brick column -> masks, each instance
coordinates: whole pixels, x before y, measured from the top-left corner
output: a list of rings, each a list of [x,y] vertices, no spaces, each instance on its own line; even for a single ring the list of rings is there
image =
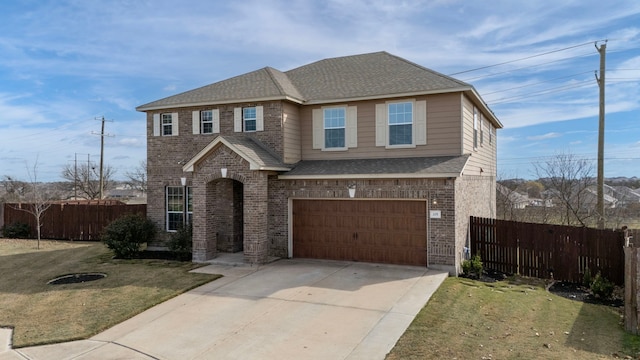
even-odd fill
[[[192,261],[197,262],[202,262],[213,258],[216,254],[216,231],[215,226],[211,220],[211,206],[206,206],[214,200],[214,186],[210,183],[206,183],[202,177],[196,176],[193,181],[193,220]]]
[[[254,171],[250,179],[244,187],[244,261],[248,263],[266,263],[268,259],[268,183],[266,174],[261,171]]]

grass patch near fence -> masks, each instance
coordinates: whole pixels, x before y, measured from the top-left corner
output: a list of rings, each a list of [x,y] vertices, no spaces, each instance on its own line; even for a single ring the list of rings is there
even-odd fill
[[[189,273],[188,271],[198,266],[194,263],[159,260],[114,260],[110,251],[101,243],[90,242],[42,241],[37,251],[35,240],[0,239],[0,326],[14,326],[13,346],[20,347],[88,338],[149,308],[197,286],[216,279],[217,275]],[[75,284],[49,285],[48,281],[60,275],[84,272],[106,273],[107,277],[96,281]]]
[[[417,316],[389,354],[386,359],[608,359],[629,356],[637,358],[640,351],[640,337],[625,333],[622,323],[621,309],[569,300],[552,294],[545,290],[543,280],[515,278],[506,281],[487,283],[461,278],[448,278],[436,292]]]

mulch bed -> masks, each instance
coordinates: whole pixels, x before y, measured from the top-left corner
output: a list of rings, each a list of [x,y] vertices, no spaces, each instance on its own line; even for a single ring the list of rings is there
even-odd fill
[[[554,294],[571,300],[594,304],[604,305],[614,307],[624,307],[624,289],[620,287],[615,288],[612,298],[608,299],[602,299],[594,296],[588,288],[579,283],[575,283],[566,281],[554,281],[547,287],[547,291]],[[468,277],[470,278],[484,282],[490,283],[507,279],[508,277],[512,275],[489,269],[484,271],[480,278]],[[465,277],[464,275],[460,275],[461,277]]]
[[[604,305],[614,307],[624,307],[623,289],[618,287],[617,286],[611,299],[602,299],[594,296],[587,287],[582,284],[564,281],[557,281],[548,287],[548,291],[556,295],[573,300],[587,303]]]

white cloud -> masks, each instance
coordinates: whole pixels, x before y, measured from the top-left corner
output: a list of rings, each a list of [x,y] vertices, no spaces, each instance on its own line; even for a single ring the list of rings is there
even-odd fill
[[[527,137],[527,140],[532,140],[536,141],[550,139],[560,137],[563,135],[555,132],[551,132],[542,135],[532,136]]]

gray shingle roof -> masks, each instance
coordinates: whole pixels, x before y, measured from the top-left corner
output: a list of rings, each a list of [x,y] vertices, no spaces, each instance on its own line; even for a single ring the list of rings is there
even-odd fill
[[[279,98],[291,97],[295,99],[302,99],[301,95],[285,74],[273,68],[268,67],[208,85],[149,103],[138,107],[137,110],[141,111],[156,108],[163,108],[231,102],[240,102],[254,99]]]
[[[470,85],[418,65],[385,52],[374,53],[327,59],[318,61],[286,72],[293,83],[297,85],[307,101],[317,101],[381,96],[455,89],[471,89]]]
[[[363,176],[371,177],[458,177],[462,173],[470,154],[458,156],[401,158],[367,159],[339,160],[310,160],[298,162],[292,170],[280,175],[281,178],[339,178]]]
[[[472,90],[470,85],[385,52],[365,54],[325,59],[284,72],[268,67],[146,104],[138,107],[138,111],[185,106],[248,101],[264,99],[283,99],[288,98],[301,103],[306,103],[375,97],[382,97],[397,94],[412,94],[454,90]]]

